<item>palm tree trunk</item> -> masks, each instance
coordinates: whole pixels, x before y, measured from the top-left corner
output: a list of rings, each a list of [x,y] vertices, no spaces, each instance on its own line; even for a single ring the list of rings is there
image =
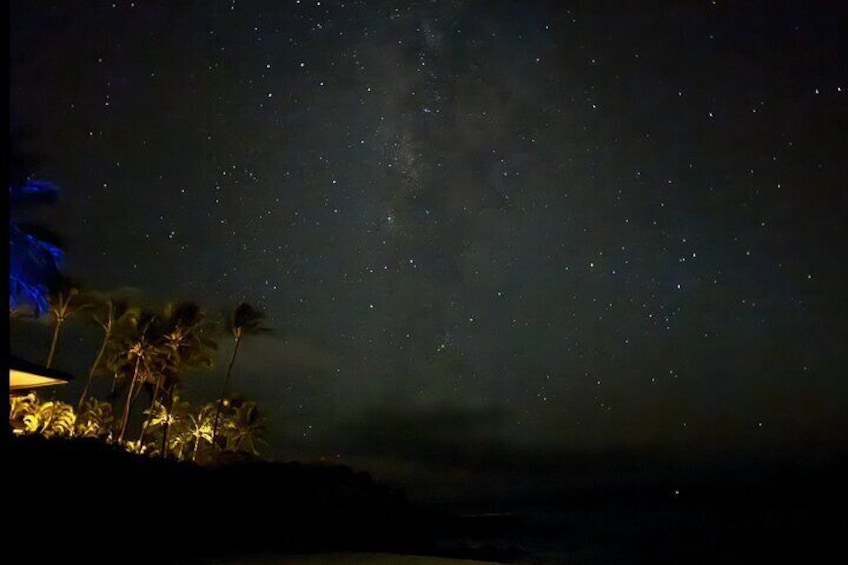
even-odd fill
[[[220,416],[223,400],[228,391],[233,367],[239,347],[241,339],[236,337],[233,351],[225,379],[224,387],[220,398],[218,399],[212,437],[212,445],[215,446],[216,442]]]
[[[56,324],[53,332],[51,344],[45,366],[47,368],[51,368],[52,363],[58,341],[59,331],[62,324],[61,320],[57,318]]]
[[[78,408],[78,413],[80,413],[82,409],[90,388],[93,377],[101,361],[111,335],[111,329],[107,329],[104,335],[103,341],[96,357],[90,369],[87,382],[79,401]]]
[[[122,416],[120,432],[116,442],[120,443],[123,439],[129,419],[130,411],[133,399],[133,390],[138,376],[141,357],[139,356],[136,361],[133,376],[129,388],[126,399]]]
[[[198,451],[200,440],[200,435],[196,435],[198,436],[195,436],[195,445],[193,450],[192,459],[193,462],[196,462],[196,458]]]
[[[168,438],[169,440],[170,422],[170,417],[173,406],[173,397],[174,389],[176,385],[172,383],[171,387],[165,391],[165,402],[163,405],[166,411],[166,420],[163,425],[163,432],[161,452],[163,458],[167,458],[169,449]]]
[[[161,390],[162,375],[160,374],[152,397],[148,412],[148,416],[145,421],[142,427],[138,441],[139,445],[139,452],[140,452],[143,440],[145,436],[150,423],[153,417],[154,409],[157,397],[158,397]]]

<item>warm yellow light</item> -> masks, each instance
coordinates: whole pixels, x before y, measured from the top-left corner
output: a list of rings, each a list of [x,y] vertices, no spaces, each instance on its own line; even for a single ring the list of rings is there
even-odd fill
[[[24,389],[29,389],[62,384],[66,384],[65,380],[50,377],[15,369],[10,369],[9,376],[9,390],[14,391]]]

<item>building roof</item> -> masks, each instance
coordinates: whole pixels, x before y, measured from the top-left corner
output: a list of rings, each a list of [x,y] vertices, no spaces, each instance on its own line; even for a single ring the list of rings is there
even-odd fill
[[[47,368],[41,365],[27,361],[14,355],[9,355],[9,392],[65,384],[74,378],[71,374],[53,369]]]

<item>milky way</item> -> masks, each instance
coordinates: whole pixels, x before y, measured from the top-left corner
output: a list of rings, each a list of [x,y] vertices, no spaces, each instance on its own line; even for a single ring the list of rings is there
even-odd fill
[[[813,8],[715,2],[658,11],[572,7],[560,3],[406,2],[305,2],[13,4],[11,11],[11,117],[31,132],[29,147],[45,156],[39,174],[63,186],[64,199],[49,219],[69,241],[67,270],[93,288],[136,287],[159,299],[194,298],[212,310],[244,300],[261,305],[277,333],[245,344],[235,388],[257,399],[272,423],[272,451],[281,458],[327,455],[353,460],[399,457],[448,467],[472,454],[547,453],[616,448],[716,449],[726,446],[778,450],[845,440],[846,269],[840,244],[845,237],[848,76],[842,17]],[[191,394],[210,396],[221,378],[185,382]]]

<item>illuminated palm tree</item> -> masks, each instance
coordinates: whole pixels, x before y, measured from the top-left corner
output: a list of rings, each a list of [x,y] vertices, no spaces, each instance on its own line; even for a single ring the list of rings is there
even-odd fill
[[[154,344],[152,344],[149,353],[143,361],[144,369],[141,373],[139,391],[145,384],[153,388],[149,408],[143,412],[148,415],[144,420],[137,442],[139,449],[143,448],[145,435],[153,417],[155,404],[162,397],[163,385],[168,376],[175,373],[178,360],[171,357],[169,349],[159,340]]]
[[[202,441],[212,442],[213,434],[213,428],[214,408],[213,404],[207,404],[199,410],[197,414],[189,414],[188,419],[188,433],[192,438],[194,442],[192,453],[192,461],[196,461],[200,446]]]
[[[225,426],[227,438],[227,449],[234,451],[240,451],[259,456],[258,446],[264,443],[265,421],[260,415],[255,402],[249,401],[243,401],[235,407],[235,411],[227,421]]]
[[[100,368],[111,339],[116,328],[126,324],[129,316],[138,315],[138,311],[130,308],[125,301],[101,297],[93,294],[89,300],[93,310],[92,316],[95,321],[104,331],[102,343],[90,368],[87,381],[80,398],[78,405],[78,411],[82,410],[88,395],[91,385],[94,376]]]
[[[20,413],[22,407],[25,411],[21,419],[24,433],[37,433],[46,437],[73,437],[76,418],[72,405],[56,401],[41,402],[34,394],[26,398],[30,401],[14,408]]]
[[[79,310],[87,308],[88,306],[79,293],[78,289],[66,281],[63,289],[51,295],[51,303],[49,309],[49,314],[52,319],[53,329],[51,344],[45,366],[49,369],[52,365],[58,341],[60,330],[63,324]]]
[[[189,419],[189,403],[181,400],[176,390],[170,398],[170,406],[165,406],[160,399],[153,405],[153,409],[149,411],[150,419],[149,429],[150,433],[163,433],[166,425],[171,432],[168,441],[168,452],[176,455],[179,459],[183,459],[183,451],[186,443],[191,441],[186,429]],[[154,435],[155,442],[159,440]]]
[[[166,409],[171,406],[171,398],[184,372],[200,368],[211,369],[214,363],[214,355],[218,345],[208,337],[213,329],[199,305],[193,302],[183,302],[166,307],[164,318],[165,322],[161,337],[158,344],[165,357],[159,371],[159,376],[151,402],[158,400],[161,394],[162,402]],[[163,427],[162,455],[167,457],[169,425],[167,419]],[[146,421],[145,428],[150,424]]]
[[[155,354],[156,348],[153,338],[154,336],[153,325],[156,320],[156,316],[150,312],[142,312],[139,316],[131,318],[135,334],[132,338],[123,343],[125,348],[119,349],[117,362],[118,368],[129,380],[117,440],[120,444],[122,442],[127,428],[133,402],[141,387],[142,378],[146,374],[141,370],[147,370],[143,363],[149,357]]]
[[[265,316],[261,311],[255,309],[247,303],[241,303],[227,318],[227,328],[234,338],[234,345],[232,355],[228,367],[221,396],[218,400],[213,429],[212,442],[214,446],[216,442],[222,404],[230,389],[230,384],[233,368],[243,337],[247,335],[255,335],[272,332],[270,328],[263,327],[262,322]]]
[[[112,413],[112,405],[107,402],[101,402],[91,396],[82,409],[78,410],[78,415],[76,421],[76,435],[79,437],[100,437],[107,436],[114,420]]]

